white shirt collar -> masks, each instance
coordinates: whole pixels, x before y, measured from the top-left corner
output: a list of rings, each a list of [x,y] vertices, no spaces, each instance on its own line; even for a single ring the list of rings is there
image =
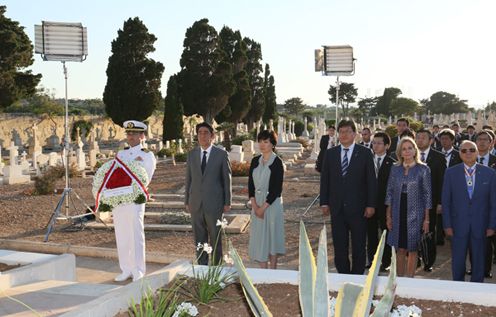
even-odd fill
[[[142,147],[141,143],[138,143],[136,146],[132,147],[130,145],[129,149],[131,150],[132,149],[136,149],[140,150]]]
[[[465,169],[470,169],[468,168],[476,169],[476,167],[477,163],[476,163],[471,167],[470,167],[464,163],[463,164]]]
[[[207,156],[209,156],[213,145],[212,144],[205,150],[200,146],[200,151],[203,156],[203,152],[206,151],[207,152]]]
[[[428,156],[430,151],[430,147],[427,148],[427,149],[423,151],[421,150],[420,149],[420,153],[425,153],[425,158],[426,160]]]
[[[445,151],[443,147],[442,151],[444,154],[449,153],[451,154],[449,155],[453,154],[451,153],[454,149],[453,145],[448,151]]]
[[[381,158],[381,163],[387,154],[387,152],[385,152],[385,153],[379,156],[380,155],[374,154],[374,159],[377,160],[377,158]]]

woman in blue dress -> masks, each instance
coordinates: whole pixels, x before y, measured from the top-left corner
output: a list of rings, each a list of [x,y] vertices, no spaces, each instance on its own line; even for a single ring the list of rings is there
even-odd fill
[[[257,137],[258,142],[261,155],[253,157],[251,164],[249,175],[249,196],[252,207],[250,228],[249,249],[249,255],[251,259],[258,262],[261,268],[266,268],[277,269],[277,264],[278,256],[285,253],[285,245],[284,222],[282,199],[281,195],[283,182],[284,170],[282,161],[273,151],[276,145],[277,140],[277,136],[274,131],[264,130]]]
[[[397,272],[398,276],[405,276],[405,263],[406,265],[406,276],[410,277],[414,276],[417,264],[417,252],[423,231],[426,234],[429,230],[429,210],[431,207],[431,189],[430,170],[428,166],[420,161],[418,147],[412,138],[408,137],[404,137],[400,141],[396,150],[398,161],[391,169],[387,189],[385,204],[388,206],[386,212],[387,227],[389,231],[387,243],[392,246],[397,250]]]

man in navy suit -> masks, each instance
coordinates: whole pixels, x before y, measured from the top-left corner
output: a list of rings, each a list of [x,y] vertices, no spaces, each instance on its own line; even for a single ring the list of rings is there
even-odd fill
[[[391,145],[388,151],[389,156],[390,155],[396,151],[397,144],[398,144],[402,134],[405,130],[409,128],[410,124],[409,120],[406,118],[399,118],[396,123],[397,134],[398,135],[391,139]]]
[[[327,131],[329,133],[328,134],[321,137],[320,145],[320,149],[316,163],[315,169],[320,173],[321,171],[322,163],[324,155],[327,149],[328,149],[336,145],[337,145],[337,139],[335,135],[336,130],[334,126],[330,125]]]
[[[454,281],[464,281],[467,251],[471,253],[472,263],[472,269],[471,282],[483,282],[485,267],[486,237],[493,236],[496,228],[496,181],[496,172],[491,168],[476,163],[478,152],[476,144],[467,140],[460,145],[460,156],[463,163],[447,169],[445,173],[442,196],[443,220],[443,225],[446,235],[451,237],[452,249],[452,273]]]
[[[356,127],[354,122],[349,120],[343,120],[338,124],[338,129],[340,145],[327,150],[323,160],[320,187],[320,203],[324,216],[331,215],[331,224],[335,263],[338,272],[348,274],[363,274],[365,269],[367,221],[375,212],[377,193],[377,184],[372,151],[354,142],[356,135]],[[350,265],[349,252],[350,234],[352,247],[352,262]]]

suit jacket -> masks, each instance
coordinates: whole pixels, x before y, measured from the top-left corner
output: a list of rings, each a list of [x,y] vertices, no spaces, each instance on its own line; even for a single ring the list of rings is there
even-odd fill
[[[399,136],[394,136],[396,137],[391,138],[391,144],[388,151],[388,154],[395,153],[399,140]]]
[[[365,144],[362,140],[359,144],[367,148],[372,149],[372,141],[369,142],[369,147],[365,146]]]
[[[317,158],[316,165],[316,170],[319,172],[321,172],[322,164],[323,159],[329,144],[329,140],[330,138],[328,134],[322,136],[320,142],[320,146],[319,144],[320,150]],[[337,142],[337,138],[335,135],[335,142]]]
[[[495,169],[496,169],[496,156],[492,154],[489,154],[489,161],[487,166],[492,168]]]
[[[467,134],[462,134],[461,139],[461,141],[465,140],[469,140],[473,142],[477,141],[476,140],[476,135],[475,133],[471,136],[470,136]]]
[[[397,161],[391,157],[386,155],[384,158],[378,173],[377,180],[377,212],[383,213],[385,214],[386,205],[385,204],[386,193],[387,189],[387,185],[392,165]]]
[[[426,159],[426,163],[429,167],[431,172],[431,177],[432,199],[432,207],[434,210],[441,201],[442,187],[444,178],[444,174],[446,169],[446,161],[445,156],[441,153],[431,148],[429,151],[429,154]]]
[[[496,172],[491,168],[478,164],[476,166],[474,188],[471,200],[468,194],[464,168],[464,164],[459,164],[446,170],[444,179],[442,196],[443,216],[443,228],[452,228],[455,237],[464,238],[469,238],[469,232],[471,237],[481,239],[486,237],[486,228],[496,229],[496,194]]]
[[[189,204],[191,213],[197,211],[201,208],[208,214],[215,214],[222,213],[223,206],[227,205],[231,205],[231,194],[232,190],[231,179],[231,168],[227,152],[213,145],[203,175],[201,171],[201,147],[196,147],[188,153],[186,173],[185,204]]]
[[[320,205],[329,205],[332,213],[339,213],[343,211],[362,215],[366,207],[376,207],[377,189],[377,182],[372,153],[369,149],[355,143],[353,152],[350,159],[346,177],[342,177],[341,166],[341,156],[342,146],[336,146],[327,150],[323,162],[322,167],[320,187]]]
[[[451,155],[448,167],[452,167],[457,164],[462,163],[462,161],[459,155],[459,151],[455,149],[453,149]],[[445,161],[446,163],[446,159],[445,157]],[[442,154],[444,155],[443,152]]]

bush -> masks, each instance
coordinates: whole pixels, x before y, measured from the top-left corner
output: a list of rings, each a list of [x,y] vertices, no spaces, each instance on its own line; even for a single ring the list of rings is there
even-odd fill
[[[301,136],[304,130],[304,122],[297,120],[299,121],[295,121],[295,128],[294,126],[295,133],[297,137]]]
[[[175,161],[178,162],[186,162],[187,160],[187,153],[178,153],[176,154],[175,155]]]
[[[175,151],[169,148],[170,149],[164,148],[161,149],[161,150],[157,152],[157,156],[161,158],[166,157],[172,157],[172,156],[175,152]]]
[[[232,176],[249,176],[250,163],[248,162],[242,162],[232,161],[231,164]]]
[[[396,136],[397,136],[397,130],[395,125],[390,125],[386,127],[385,132],[386,133],[392,138]]]
[[[234,145],[242,145],[242,142],[246,140],[253,140],[251,135],[249,134],[240,134],[242,135],[238,135],[231,140],[231,144]]]
[[[71,139],[72,141],[76,141],[77,130],[78,126],[80,128],[80,132],[84,130],[85,130],[85,132],[84,136],[82,135],[80,136],[86,138],[93,127],[93,125],[91,122],[84,120],[79,120],[74,122],[72,127],[71,134]]]
[[[53,193],[55,190],[55,185],[57,180],[62,179],[65,175],[65,170],[62,165],[58,165],[54,167],[50,167],[40,176],[35,178],[35,190],[33,194],[38,195],[45,195]],[[71,178],[75,176],[80,176],[81,174],[77,169],[75,165],[71,165],[69,169],[69,177]]]

